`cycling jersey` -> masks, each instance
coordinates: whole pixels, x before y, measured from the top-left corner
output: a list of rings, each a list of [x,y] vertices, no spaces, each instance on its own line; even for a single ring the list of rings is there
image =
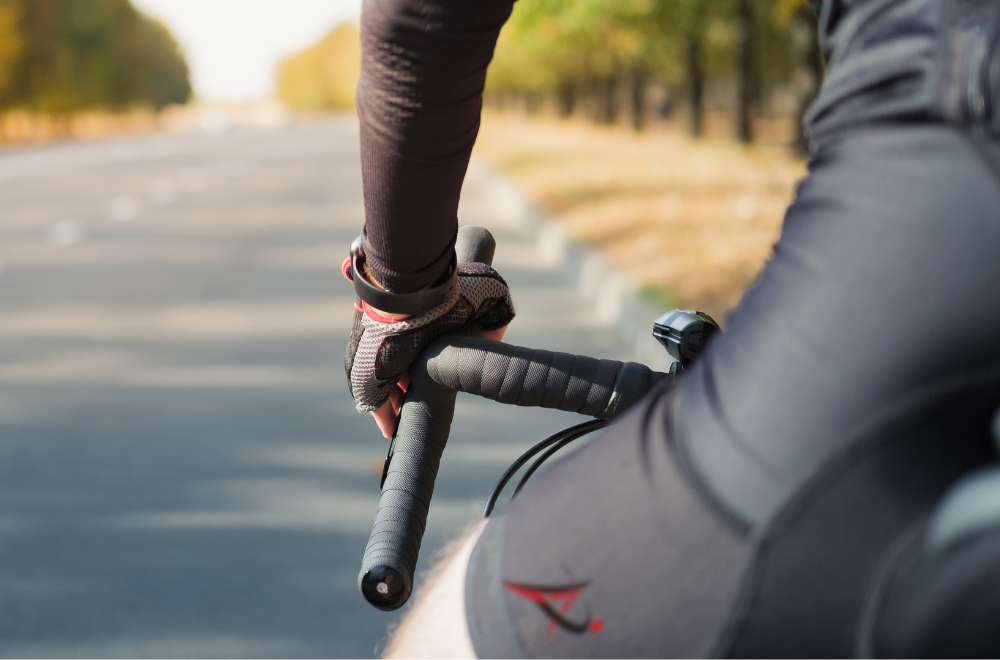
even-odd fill
[[[513,0],[365,0],[361,13],[362,68],[357,98],[365,204],[364,247],[368,266],[376,280],[390,291],[405,293],[419,289],[438,278],[449,266],[457,232],[457,210],[461,188],[479,126],[484,80],[499,30],[510,14]]]
[[[996,304],[1000,269],[1000,176],[1000,144],[974,145],[970,136],[952,127],[925,125],[859,130],[820,147],[787,215],[773,258],[707,351],[673,389],[654,393],[599,437],[534,478],[488,527],[473,554],[466,581],[467,620],[478,657],[851,657],[869,652],[919,657],[928,651],[891,642],[895,630],[877,606],[868,629],[866,612],[879,593],[881,567],[895,545],[921,529],[941,495],[963,474],[997,460],[989,423],[1000,401],[1000,305]],[[968,645],[987,641],[987,658],[1000,650],[992,620],[931,657],[982,656]]]
[[[479,657],[661,656],[734,655],[846,656],[871,653],[912,655],[939,647],[947,654],[998,652],[992,636],[967,627],[978,618],[956,615],[935,640],[961,630],[955,646],[909,645],[898,602],[924,603],[885,578],[887,558],[904,557],[907,540],[920,535],[936,502],[962,476],[997,459],[988,427],[1000,396],[1000,308],[993,302],[1000,275],[1000,148],[994,136],[1000,133],[1000,3],[995,0],[828,0],[820,6],[820,27],[829,76],[806,118],[813,156],[768,265],[698,363],[673,389],[661,389],[595,440],[538,475],[487,529],[472,556],[465,587],[469,631]],[[497,35],[512,6],[508,0],[365,0],[362,17],[363,67],[358,99],[366,205],[365,248],[374,277],[393,291],[411,291],[433,280],[445,268],[454,239],[459,191],[478,127],[483,81]]]
[[[1000,133],[1000,53],[996,39],[1000,31],[1000,4],[994,0],[845,0],[823,3],[819,15],[821,39],[827,64],[827,79],[805,118],[806,130],[814,142],[865,124],[941,121],[955,125],[976,126],[996,136]]]

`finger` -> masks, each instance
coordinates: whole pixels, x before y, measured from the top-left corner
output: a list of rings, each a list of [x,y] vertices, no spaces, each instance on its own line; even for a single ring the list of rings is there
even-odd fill
[[[390,385],[389,399],[392,403],[393,409],[398,417],[407,390],[410,383],[410,377],[408,372],[403,372],[396,383]]]
[[[405,394],[405,390],[393,383],[389,388],[389,401],[391,402],[394,413],[398,416]]]
[[[391,401],[387,400],[384,404],[377,409],[371,412],[380,430],[385,438],[391,438],[395,432],[398,419],[396,415],[393,411],[393,407]]]

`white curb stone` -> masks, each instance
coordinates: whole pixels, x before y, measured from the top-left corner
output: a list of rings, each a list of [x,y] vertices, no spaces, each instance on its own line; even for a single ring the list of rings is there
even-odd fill
[[[537,261],[574,281],[577,294],[592,308],[596,323],[611,328],[633,350],[636,360],[656,370],[667,371],[673,361],[652,336],[653,320],[668,310],[657,309],[639,295],[638,290],[628,277],[609,264],[597,250],[573,240],[556,220],[528,201],[512,180],[474,157],[469,168],[470,178],[478,182],[499,221],[533,236]]]

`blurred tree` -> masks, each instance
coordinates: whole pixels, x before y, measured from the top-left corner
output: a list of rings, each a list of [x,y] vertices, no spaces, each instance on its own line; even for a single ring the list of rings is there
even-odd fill
[[[618,25],[627,35],[626,49],[619,54],[621,61],[620,71],[624,71],[627,85],[631,127],[635,130],[642,130],[645,123],[647,89],[652,78],[675,79],[679,76],[678,62],[681,58],[678,41],[673,34],[678,22],[678,15],[685,5],[690,5],[689,1],[679,3],[675,0],[631,0],[631,2],[610,3],[615,10],[610,17],[610,22]]]
[[[0,109],[20,108],[51,115],[66,115],[77,111],[103,109],[118,111],[143,106],[158,110],[171,103],[185,103],[191,96],[188,67],[176,42],[163,25],[140,14],[128,0],[3,0],[0,10],[0,26],[4,9],[16,16],[15,31],[20,46],[6,68],[7,85],[0,88]]]
[[[664,54],[670,43],[659,36],[663,10],[673,0],[534,0],[516,3],[512,17],[502,32],[487,83],[490,95],[502,98],[514,95],[545,95],[556,92],[560,114],[569,114],[583,101],[591,117],[603,123],[613,123],[619,115],[621,97],[626,95],[632,125],[641,129],[644,120],[646,92],[650,77],[672,60]]]
[[[705,99],[705,47],[708,29],[711,20],[718,11],[718,3],[711,0],[678,0],[672,5],[673,12],[667,12],[663,26],[667,35],[682,44],[683,52],[681,56],[684,64],[684,88],[688,97],[689,113],[689,131],[692,136],[699,137],[704,131]]]
[[[701,134],[704,111],[704,87],[706,79],[721,82],[732,82],[733,98],[734,134],[743,142],[753,141],[753,117],[760,104],[762,92],[765,88],[789,83],[793,71],[790,33],[787,24],[778,19],[779,7],[784,0],[679,0],[676,5],[685,10],[678,18],[679,31],[687,46],[686,58],[687,78],[685,86],[689,91],[691,110],[691,133],[696,136]]]
[[[631,125],[638,131],[645,125],[646,97],[651,80],[685,87],[690,101],[693,133],[700,134],[703,121],[706,70],[715,74],[728,68],[720,54],[730,51],[725,25],[720,27],[720,17],[726,17],[726,0],[520,0],[501,35],[486,86],[492,98],[556,95],[561,114],[570,114],[583,102],[593,119],[609,124],[618,118],[620,102],[625,99]]]
[[[777,25],[790,31],[794,71],[792,79],[798,98],[796,117],[796,130],[793,146],[800,155],[806,155],[808,151],[808,143],[802,127],[802,118],[819,89],[825,74],[825,67],[820,47],[816,13],[808,0],[780,0],[775,13],[775,21]]]
[[[164,24],[158,21],[144,20],[138,24],[138,28],[135,33],[136,41],[135,51],[141,64],[140,97],[155,109],[159,110],[171,104],[188,102],[192,94],[189,69],[178,44]]]
[[[570,114],[601,72],[593,52],[594,41],[600,38],[592,27],[594,3],[586,0],[578,4],[570,0],[536,0],[532,2],[518,2],[510,19],[500,34],[495,56],[488,73],[488,86],[492,94],[501,98],[513,95],[545,94],[553,90],[558,93],[560,112]]]
[[[752,107],[756,94],[756,73],[754,45],[754,12],[750,0],[737,0],[737,36],[735,68],[736,72],[736,125],[735,130],[737,138],[744,143],[753,142]]]
[[[582,110],[597,122],[615,122],[624,100],[632,127],[639,131],[645,124],[647,90],[652,84],[685,91],[689,106],[690,132],[696,136],[703,134],[708,91],[713,91],[712,100],[733,109],[735,134],[747,143],[753,139],[753,118],[763,106],[765,91],[797,84],[802,58],[819,57],[815,39],[799,48],[798,26],[809,7],[807,0],[519,0],[500,36],[487,81],[487,98],[502,106],[515,99],[529,109],[538,107],[546,96],[555,100],[559,114],[566,115]]]
[[[4,97],[11,83],[14,67],[20,57],[24,44],[18,27],[21,16],[21,4],[14,0],[0,0],[0,100]]]
[[[337,27],[317,44],[283,61],[279,67],[278,80],[278,96],[293,110],[314,111],[346,109],[353,108],[355,104],[355,91],[359,80],[361,51],[359,32],[357,26],[345,23]]]
[[[701,37],[696,33],[690,33],[685,40],[685,59],[687,78],[686,90],[689,96],[690,113],[689,126],[689,131],[692,136],[698,137],[703,136],[705,107],[704,100],[704,76],[701,61]]]

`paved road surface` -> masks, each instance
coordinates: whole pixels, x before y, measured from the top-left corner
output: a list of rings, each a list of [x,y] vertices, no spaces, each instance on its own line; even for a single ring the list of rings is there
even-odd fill
[[[342,352],[349,328],[352,294],[337,269],[363,218],[356,128],[333,121],[273,129],[235,128],[221,134],[162,135],[0,152],[0,655],[7,657],[372,656],[395,617],[371,609],[356,591],[357,572],[378,497],[377,475],[386,446],[369,420],[355,413],[343,379]],[[423,567],[446,539],[477,517],[490,487],[513,456],[548,433],[580,420],[572,414],[516,409],[463,396],[437,488],[422,556]],[[538,265],[528,235],[497,221],[482,172],[473,172],[463,198],[462,222],[490,226],[501,240],[496,263],[511,283],[520,315],[508,335],[510,342],[619,358],[627,356],[606,331],[594,327],[570,285]]]

